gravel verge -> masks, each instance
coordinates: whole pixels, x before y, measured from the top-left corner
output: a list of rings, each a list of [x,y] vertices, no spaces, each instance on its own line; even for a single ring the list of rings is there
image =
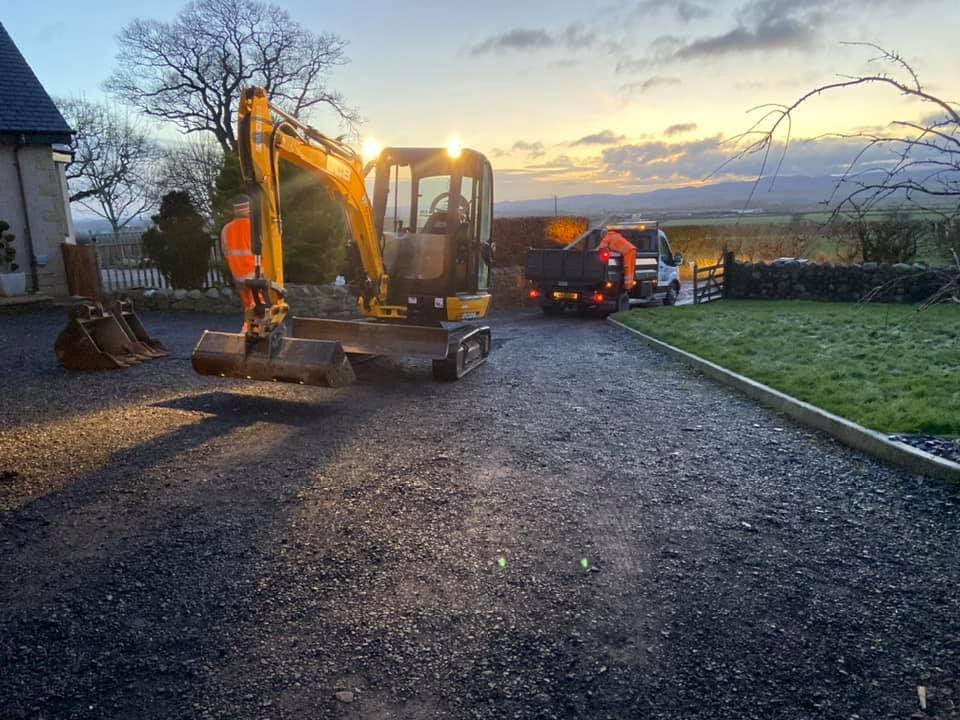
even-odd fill
[[[960,438],[953,438],[919,434],[915,435],[892,435],[890,439],[910,446],[956,463],[960,463]]]

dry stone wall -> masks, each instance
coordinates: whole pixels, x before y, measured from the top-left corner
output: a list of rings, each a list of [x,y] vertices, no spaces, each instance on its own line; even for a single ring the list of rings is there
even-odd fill
[[[202,312],[242,312],[242,304],[234,288],[226,287],[203,290],[135,289],[121,292],[133,300],[137,308],[147,310]],[[321,286],[309,285],[286,285],[287,301],[296,316],[347,319],[358,316],[355,300],[344,287],[328,285]]]
[[[725,297],[733,299],[797,299],[852,302],[862,300],[869,295],[873,301],[896,303],[919,303],[933,295],[944,283],[946,269],[930,269],[921,265],[865,263],[861,264],[824,264],[793,260],[783,260],[770,263],[733,262],[728,255],[726,266]]]

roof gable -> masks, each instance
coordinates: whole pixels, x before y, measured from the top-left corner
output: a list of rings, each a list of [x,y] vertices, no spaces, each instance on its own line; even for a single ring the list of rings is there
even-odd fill
[[[48,143],[66,143],[70,141],[71,130],[54,103],[41,84],[5,29],[0,22],[0,136],[13,135],[42,136]]]

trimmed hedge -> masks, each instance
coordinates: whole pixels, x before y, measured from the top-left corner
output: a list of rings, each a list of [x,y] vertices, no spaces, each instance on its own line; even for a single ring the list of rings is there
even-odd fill
[[[526,252],[529,248],[552,247],[559,247],[570,243],[589,228],[589,222],[586,217],[536,217],[498,218],[493,220],[493,238],[495,245],[494,265],[500,267],[525,265]]]

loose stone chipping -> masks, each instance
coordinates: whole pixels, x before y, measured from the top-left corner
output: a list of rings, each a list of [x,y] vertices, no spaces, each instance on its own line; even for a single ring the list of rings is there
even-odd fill
[[[927,717],[954,718],[960,638],[960,494],[957,487],[894,470],[810,432],[679,365],[605,323],[572,317],[544,318],[535,310],[493,318],[494,351],[488,364],[457,384],[433,383],[428,362],[380,359],[358,366],[359,383],[340,392],[285,384],[214,380],[193,374],[187,358],[203,328],[232,330],[237,316],[146,311],[144,321],[176,354],[125,371],[76,375],[60,370],[50,349],[63,320],[62,311],[0,318],[0,374],[6,381],[0,412],[0,614],[0,707],[4,718],[180,717],[667,718],[906,718],[919,711],[916,687],[926,688]],[[337,692],[354,692],[352,704],[337,700]]]

